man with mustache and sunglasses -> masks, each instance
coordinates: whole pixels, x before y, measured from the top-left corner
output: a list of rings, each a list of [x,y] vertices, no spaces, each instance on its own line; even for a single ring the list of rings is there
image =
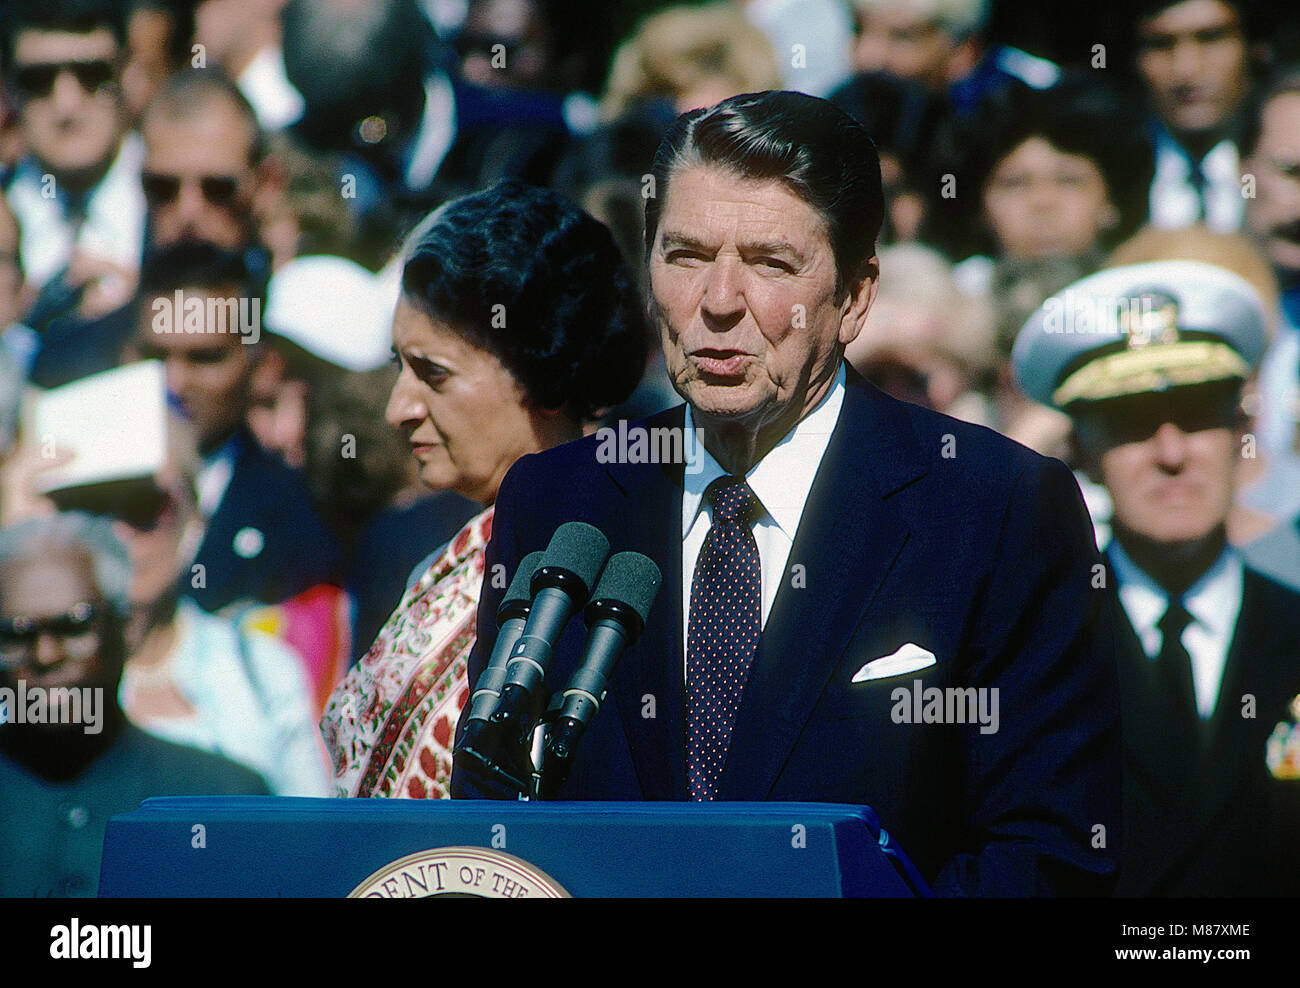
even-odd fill
[[[27,322],[47,336],[66,341],[33,367],[33,382],[51,387],[110,365],[104,361],[122,344],[126,320],[114,318],[134,294],[144,238],[144,198],[138,182],[142,153],[139,138],[129,135],[120,84],[124,32],[117,5],[108,0],[22,0],[11,13],[5,44],[6,78],[17,100],[19,125],[28,150],[5,191],[23,231],[22,252],[29,284],[40,293]]]

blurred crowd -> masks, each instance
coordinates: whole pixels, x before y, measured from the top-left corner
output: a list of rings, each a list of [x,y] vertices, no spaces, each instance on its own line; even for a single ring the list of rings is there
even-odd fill
[[[831,99],[867,127],[880,151],[886,199],[878,298],[847,359],[888,393],[994,429],[1076,468],[1103,547],[1113,509],[1065,414],[1029,398],[1011,370],[1015,336],[1045,300],[1103,267],[1163,260],[1206,261],[1243,277],[1264,301],[1266,348],[1239,397],[1252,447],[1239,461],[1227,535],[1276,577],[1300,586],[1300,74],[1300,14],[1253,0],[1160,0],[1064,5],[1058,21],[1025,0],[751,0],[613,5],[567,0],[6,0],[0,11],[0,587],[0,667],[5,679],[107,688],[120,730],[19,732],[0,724],[0,784],[34,793],[16,826],[29,829],[35,890],[12,874],[0,894],[93,894],[105,817],[165,791],[330,795],[333,771],[317,725],[335,686],[370,648],[421,564],[481,509],[456,490],[429,491],[405,435],[384,416],[399,372],[390,352],[403,249],[433,209],[508,178],[554,190],[605,224],[644,291],[643,226],[654,149],[676,115],[743,92],[788,88]],[[33,432],[29,411],[42,396],[138,361],[159,361],[167,381],[163,451],[153,471],[65,483],[49,479],[83,452]],[[256,303],[257,333],[156,332],[155,314],[181,298]],[[651,340],[644,376],[625,404],[599,410],[606,421],[642,416],[677,402]],[[87,644],[96,661],[66,661]]]

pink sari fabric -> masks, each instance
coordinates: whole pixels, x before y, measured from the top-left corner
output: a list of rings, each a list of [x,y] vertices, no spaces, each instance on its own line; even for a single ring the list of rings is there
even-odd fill
[[[477,608],[493,514],[491,506],[461,529],[415,585],[411,586],[365,656],[350,670],[328,699],[320,727],[333,762],[336,797],[367,797],[448,798],[456,722],[470,694],[466,665],[475,637]]]

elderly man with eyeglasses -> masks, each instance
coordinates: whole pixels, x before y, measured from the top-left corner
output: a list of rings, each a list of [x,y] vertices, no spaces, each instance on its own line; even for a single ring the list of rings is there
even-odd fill
[[[144,798],[163,795],[268,794],[259,775],[222,757],[165,742],[129,725],[116,699],[125,655],[123,621],[127,611],[130,567],[126,548],[113,536],[109,520],[67,512],[35,519],[0,531],[0,792],[0,896],[88,896],[96,893],[106,823],[112,815],[135,809]]]

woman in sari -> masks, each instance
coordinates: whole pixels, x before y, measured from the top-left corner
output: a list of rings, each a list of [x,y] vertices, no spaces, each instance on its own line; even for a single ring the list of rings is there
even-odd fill
[[[403,598],[371,648],[335,689],[320,725],[334,764],[335,795],[437,798],[448,796],[455,725],[471,691],[465,667],[475,638],[475,620],[497,489],[517,458],[581,437],[584,425],[629,397],[645,367],[650,337],[634,280],[606,227],[553,193],[510,181],[448,203],[431,215],[408,249],[393,326],[393,343],[400,370],[385,418],[407,436],[423,482],[431,488],[455,490],[481,505],[483,510],[417,571]]]

